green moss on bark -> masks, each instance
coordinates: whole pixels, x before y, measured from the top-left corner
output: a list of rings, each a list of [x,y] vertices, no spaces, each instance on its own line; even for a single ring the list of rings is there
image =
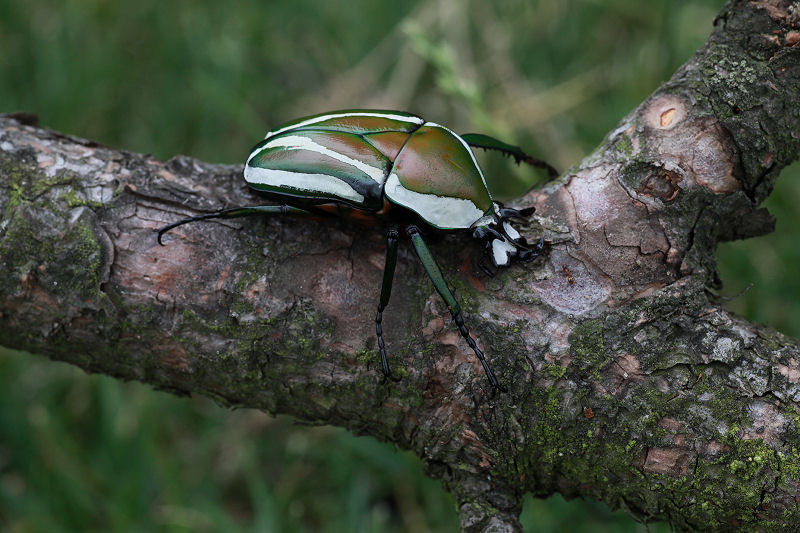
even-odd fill
[[[600,380],[600,373],[611,360],[605,349],[604,328],[604,319],[591,319],[576,325],[569,337],[572,353],[575,359],[574,363],[580,368],[590,370],[595,379]]]

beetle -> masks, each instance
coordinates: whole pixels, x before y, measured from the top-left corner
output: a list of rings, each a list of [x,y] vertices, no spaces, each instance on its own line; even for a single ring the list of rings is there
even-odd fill
[[[382,328],[382,313],[389,303],[401,234],[409,238],[422,265],[446,305],[459,331],[478,358],[492,387],[499,388],[498,381],[485,357],[466,327],[460,307],[423,237],[423,233],[469,233],[484,244],[485,256],[481,266],[489,275],[493,274],[486,261],[495,269],[509,265],[512,260],[531,261],[539,255],[543,247],[543,239],[530,246],[511,224],[511,219],[525,219],[535,211],[533,207],[519,210],[508,208],[493,200],[471,148],[495,150],[522,162],[547,170],[551,178],[557,175],[555,169],[544,161],[531,157],[519,148],[482,134],[457,134],[447,128],[407,112],[380,110],[342,110],[301,118],[272,129],[251,151],[244,168],[243,177],[248,185],[276,204],[235,207],[183,219],[158,229],[158,242],[163,245],[162,236],[175,227],[194,221],[270,214],[279,215],[343,216],[365,223],[385,225],[387,242],[382,284],[375,322],[383,375],[394,380],[388,364]]]

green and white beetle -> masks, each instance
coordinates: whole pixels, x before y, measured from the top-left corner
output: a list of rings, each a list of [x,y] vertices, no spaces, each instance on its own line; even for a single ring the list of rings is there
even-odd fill
[[[383,372],[388,377],[392,377],[387,360],[382,329],[382,313],[390,297],[401,231],[409,237],[422,264],[438,292],[444,300],[460,332],[479,359],[492,386],[499,387],[497,379],[464,323],[460,308],[422,236],[420,228],[435,232],[470,232],[473,237],[484,242],[489,263],[495,268],[509,265],[513,258],[528,262],[538,256],[543,246],[543,239],[530,247],[511,224],[509,219],[526,217],[533,213],[534,207],[516,211],[493,201],[480,168],[470,147],[497,150],[534,166],[547,169],[551,177],[557,174],[551,166],[526,154],[519,148],[481,134],[458,135],[447,128],[406,112],[375,110],[345,110],[311,116],[287,123],[271,131],[251,151],[244,169],[245,183],[279,205],[261,205],[233,208],[180,220],[158,230],[158,243],[166,232],[182,224],[199,220],[269,214],[334,215],[387,226],[387,248],[383,280],[376,319],[376,331]]]

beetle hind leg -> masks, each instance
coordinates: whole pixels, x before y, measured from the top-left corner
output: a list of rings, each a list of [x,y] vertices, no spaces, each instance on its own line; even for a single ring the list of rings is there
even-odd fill
[[[377,342],[381,358],[382,369],[384,376],[395,381],[399,381],[399,378],[395,378],[391,372],[388,362],[385,345],[383,338],[382,319],[382,313],[388,304],[390,298],[398,252],[399,234],[397,226],[392,226],[387,233],[387,247],[383,278],[381,290],[380,300],[375,321],[376,325]]]
[[[291,215],[308,215],[313,216],[313,214],[305,210],[285,205],[259,205],[257,206],[252,206],[232,208],[206,214],[185,218],[162,227],[158,229],[157,239],[159,244],[163,246],[162,238],[165,233],[179,226],[189,223],[204,220],[219,218],[236,218],[240,217],[270,214]]]
[[[484,370],[489,381],[493,388],[502,390],[487,360],[475,341],[469,333],[462,316],[460,306],[449,288],[434,258],[415,225],[408,225],[405,232],[411,239],[416,252],[423,266],[437,291],[444,300],[459,331],[478,358]]]

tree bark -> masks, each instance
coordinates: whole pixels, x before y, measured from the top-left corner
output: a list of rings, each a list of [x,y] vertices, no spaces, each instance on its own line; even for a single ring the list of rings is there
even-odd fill
[[[718,284],[713,253],[717,242],[761,235],[773,230],[772,217],[760,207],[781,170],[798,156],[800,136],[800,2],[736,0],[722,8],[709,41],[674,76],[628,116],[576,169],[518,201],[518,206],[536,205],[538,212],[524,232],[530,242],[542,234],[548,244],[541,258],[485,278],[474,269],[479,249],[465,245],[466,235],[449,236],[432,247],[465,312],[466,321],[506,390],[494,391],[408,246],[401,249],[391,304],[384,314],[384,330],[396,383],[382,378],[373,329],[385,248],[383,235],[339,220],[243,219],[183,225],[157,244],[154,230],[177,219],[226,207],[260,203],[240,179],[241,167],[209,164],[180,156],[164,162],[36,127],[26,115],[0,117],[0,344],[69,362],[88,370],[141,381],[181,394],[201,393],[227,404],[289,414],[304,420],[337,425],[413,450],[456,497],[464,531],[517,531],[522,494],[592,497],[644,521],[667,520],[680,531],[798,531],[800,522],[800,343],[768,328],[754,325],[723,310],[711,290]]]

